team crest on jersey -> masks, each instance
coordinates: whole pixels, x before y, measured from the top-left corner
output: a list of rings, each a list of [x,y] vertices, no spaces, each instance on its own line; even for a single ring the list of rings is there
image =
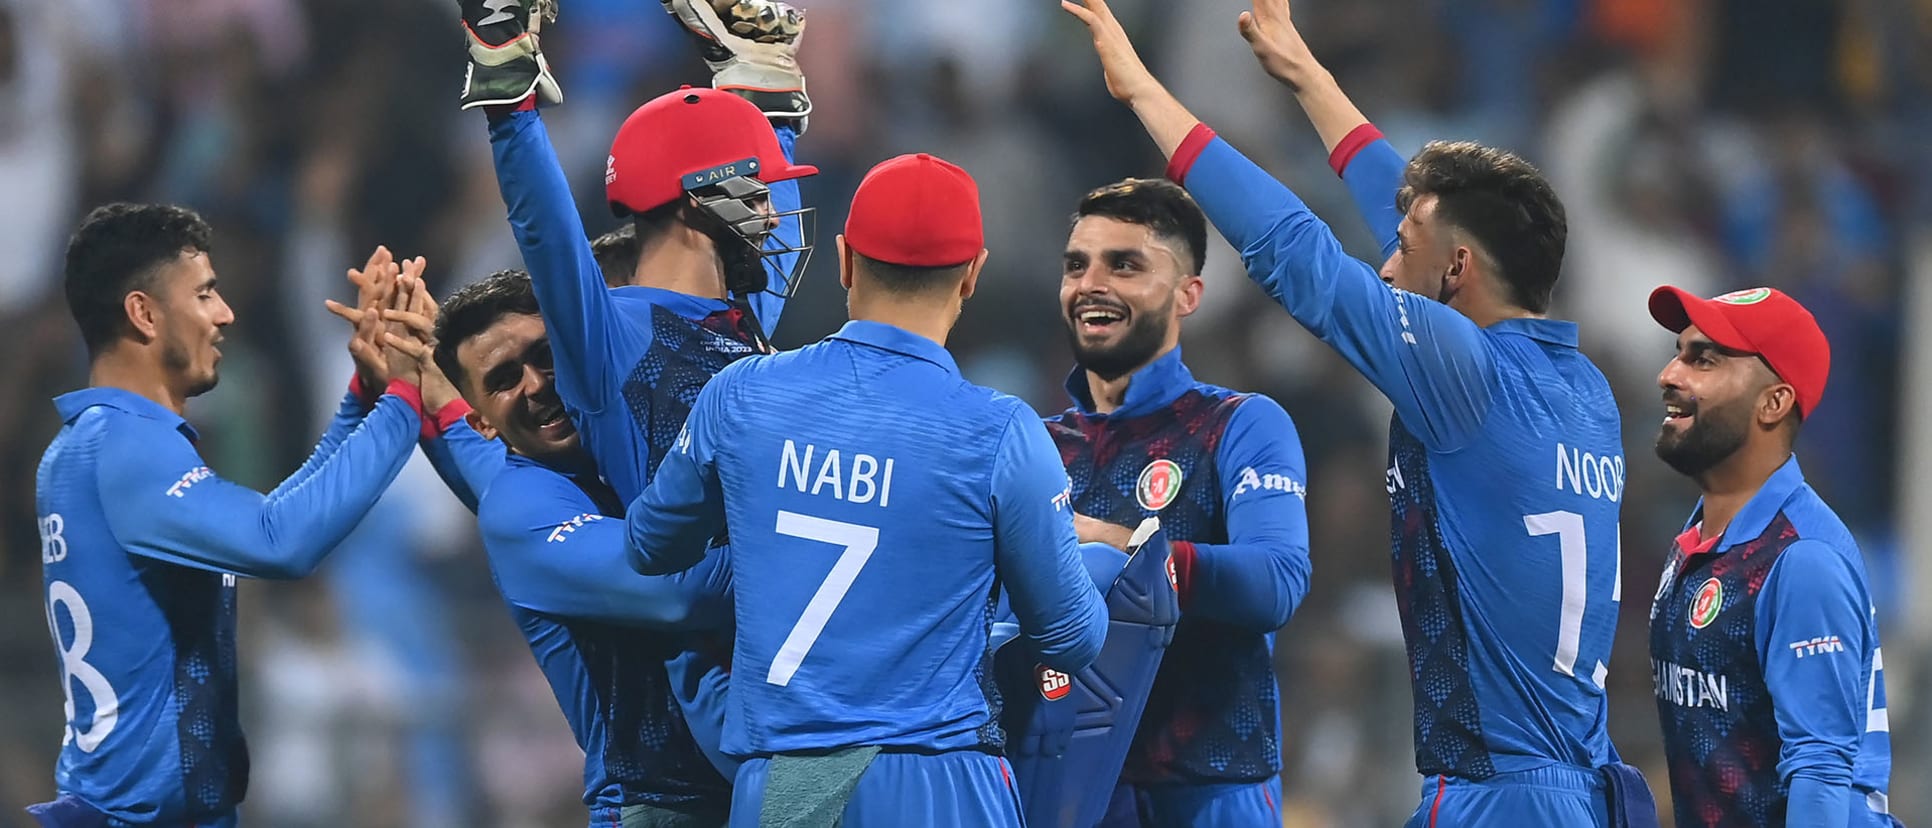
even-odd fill
[[[1136,484],[1136,495],[1140,506],[1151,511],[1160,511],[1175,500],[1183,480],[1183,473],[1179,465],[1170,460],[1164,458],[1153,461],[1142,470]]]
[[[1723,588],[1718,578],[1710,578],[1699,587],[1689,610],[1689,622],[1694,629],[1704,628],[1714,621],[1719,614],[1723,601]]]
[[[1068,674],[1041,665],[1036,667],[1036,674],[1041,694],[1046,701],[1056,701],[1066,697],[1071,691],[1071,678]]]
[[[1737,305],[1747,305],[1759,303],[1770,297],[1771,289],[1761,287],[1731,292],[1715,297],[1714,301]]]
[[[1165,564],[1165,571],[1171,588],[1178,592],[1178,581],[1176,565],[1172,554],[1170,553]]]

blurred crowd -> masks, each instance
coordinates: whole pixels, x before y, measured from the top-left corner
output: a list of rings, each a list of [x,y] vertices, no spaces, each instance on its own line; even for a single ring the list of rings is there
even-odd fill
[[[1297,0],[1296,22],[1343,86],[1406,154],[1432,138],[1471,138],[1516,149],[1546,170],[1570,212],[1570,245],[1556,312],[1582,323],[1585,351],[1609,374],[1625,416],[1627,589],[1611,681],[1613,737],[1663,787],[1644,631],[1651,583],[1696,493],[1650,454],[1661,408],[1653,378],[1674,347],[1643,306],[1650,288],[1668,282],[1708,295],[1765,283],[1795,294],[1816,313],[1834,343],[1832,383],[1799,444],[1807,476],[1855,530],[1866,552],[1888,646],[1900,643],[1895,454],[1903,304],[1913,242],[1931,231],[1932,3],[1925,0]],[[0,0],[0,322],[10,335],[0,382],[0,827],[22,822],[20,806],[50,797],[63,703],[43,617],[33,518],[33,469],[59,423],[47,398],[85,383],[85,357],[59,291],[64,240],[86,208],[111,200],[173,201],[199,209],[216,227],[213,261],[239,321],[228,330],[221,387],[190,404],[204,454],[221,474],[266,490],[301,462],[349,375],[344,329],[321,304],[351,294],[342,274],[377,244],[427,259],[438,294],[518,261],[491,173],[483,116],[455,109],[464,63],[450,0]],[[493,588],[468,515],[418,461],[315,579],[243,587],[243,709],[255,760],[246,818],[265,826],[559,826],[581,822],[581,756]],[[1068,357],[1055,290],[1068,213],[1085,190],[1130,175],[1159,175],[1161,160],[1128,111],[1107,97],[1082,31],[1048,0],[804,0],[810,21],[803,49],[816,110],[798,153],[824,172],[803,184],[821,248],[779,334],[780,347],[812,342],[844,321],[832,238],[860,173],[897,152],[929,151],[961,164],[981,181],[992,261],[952,343],[968,378],[1021,395],[1045,413],[1062,408]],[[1274,395],[1295,418],[1308,459],[1315,586],[1277,643],[1285,729],[1287,825],[1395,825],[1415,803],[1408,686],[1387,567],[1386,402],[1242,278],[1236,254],[1218,241],[1208,257],[1207,304],[1185,324],[1184,354],[1203,380]],[[1150,65],[1196,113],[1301,193],[1359,256],[1375,251],[1293,99],[1258,70],[1233,28],[1245,0],[1114,0]],[[708,78],[680,32],[650,0],[564,0],[561,20],[542,35],[568,101],[546,114],[593,234],[615,225],[602,199],[602,162],[617,123],[648,96]],[[1932,816],[1924,728],[1894,714],[1894,810],[1911,822]],[[1909,674],[1889,676],[1895,705],[1919,696]]]

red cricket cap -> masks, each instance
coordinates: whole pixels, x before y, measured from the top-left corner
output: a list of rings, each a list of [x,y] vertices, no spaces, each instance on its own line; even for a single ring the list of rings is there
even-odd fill
[[[613,140],[606,171],[607,198],[616,213],[641,213],[675,200],[686,190],[687,177],[696,176],[704,182],[734,175],[747,175],[768,184],[817,174],[816,167],[792,164],[785,156],[774,129],[756,105],[730,92],[687,86],[645,102],[624,121]]]
[[[1709,339],[1727,349],[1761,356],[1774,372],[1796,390],[1800,414],[1811,415],[1822,397],[1829,375],[1830,351],[1828,340],[1811,313],[1794,299],[1779,290],[1759,287],[1735,292],[1704,300],[1676,287],[1666,286],[1657,288],[1649,298],[1649,310],[1654,319],[1669,330],[1680,333],[1694,324]]]
[[[937,267],[957,265],[974,259],[985,247],[977,183],[965,170],[940,158],[922,153],[896,156],[873,167],[861,181],[854,195],[845,228],[846,243],[854,250],[875,261],[911,267]]]

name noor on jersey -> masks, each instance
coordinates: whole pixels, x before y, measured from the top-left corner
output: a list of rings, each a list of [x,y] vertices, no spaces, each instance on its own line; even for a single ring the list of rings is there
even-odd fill
[[[1555,446],[1554,489],[1591,498],[1619,502],[1625,486],[1625,461],[1621,454],[1598,454],[1558,442]],[[1385,489],[1390,496],[1406,487],[1400,466],[1392,463],[1385,476]]]

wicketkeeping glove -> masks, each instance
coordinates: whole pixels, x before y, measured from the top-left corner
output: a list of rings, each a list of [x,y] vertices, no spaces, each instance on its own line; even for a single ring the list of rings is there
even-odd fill
[[[465,110],[480,106],[517,104],[535,93],[539,105],[552,105],[563,102],[563,94],[540,50],[538,33],[543,22],[556,20],[556,0],[459,0],[470,58],[460,105]]]
[[[699,40],[702,56],[713,73],[713,87],[739,95],[754,103],[769,119],[796,121],[795,129],[802,133],[811,105],[796,54],[805,23],[804,13],[781,0],[661,0],[666,10]]]

